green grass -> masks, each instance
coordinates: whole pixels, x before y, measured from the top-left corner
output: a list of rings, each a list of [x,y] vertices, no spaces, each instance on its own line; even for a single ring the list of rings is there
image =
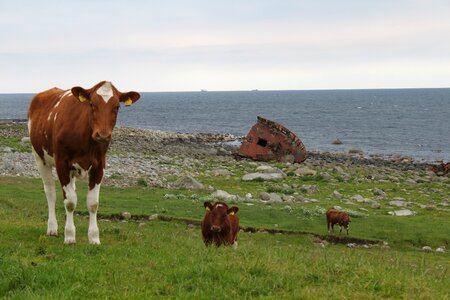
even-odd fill
[[[382,239],[390,242],[391,248],[348,248],[343,245],[328,245],[324,248],[313,243],[313,238],[309,236],[276,235],[244,233],[239,234],[239,249],[206,247],[202,243],[199,229],[187,227],[184,223],[155,221],[142,223],[130,222],[99,221],[102,245],[98,247],[88,245],[87,236],[88,219],[79,215],[75,219],[77,230],[77,246],[63,246],[64,213],[60,189],[58,193],[57,215],[60,228],[60,237],[45,237],[47,214],[46,202],[40,179],[0,177],[0,297],[19,299],[78,299],[97,298],[125,299],[173,298],[190,299],[244,299],[248,298],[313,299],[333,298],[342,299],[448,299],[450,291],[449,273],[450,269],[449,253],[423,253],[416,248],[426,244],[435,247],[449,242],[449,213],[425,210],[413,218],[394,218],[381,211],[371,212],[368,217],[354,218],[350,232],[353,237]],[[160,214],[201,220],[204,212],[201,198],[207,194],[180,190],[176,191],[138,186],[124,189],[109,187],[102,188],[99,213],[112,214],[127,211],[133,214]],[[246,226],[308,231],[326,234],[325,218],[317,211],[324,204],[291,204],[292,210],[286,209],[285,204],[268,206],[263,204],[247,205],[239,203],[241,223]],[[217,188],[256,192],[268,188],[260,183],[242,183],[233,179],[211,179]],[[76,211],[85,211],[85,184],[78,183],[79,204]],[[321,193],[326,194],[326,187],[321,185]],[[163,197],[170,192],[178,197]],[[324,201],[327,196],[313,195]]]

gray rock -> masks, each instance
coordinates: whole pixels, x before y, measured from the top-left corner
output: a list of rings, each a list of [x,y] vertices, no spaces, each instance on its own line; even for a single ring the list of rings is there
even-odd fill
[[[291,203],[295,201],[295,197],[290,195],[282,195],[282,200],[285,202]]]
[[[282,199],[278,194],[274,193],[269,193],[270,198],[268,202],[271,203],[281,203],[282,201]]]
[[[295,170],[294,173],[299,176],[315,176],[317,173],[317,171],[311,169],[303,166]]]
[[[300,190],[309,194],[317,193],[319,190],[318,185],[302,185],[300,188]]]
[[[409,178],[405,180],[405,183],[413,185],[417,183],[414,179]]]
[[[374,202],[371,204],[371,208],[376,209],[380,209],[381,207],[381,206],[378,202]]]
[[[441,246],[437,248],[436,251],[436,252],[441,253],[445,253],[446,251],[446,247],[445,246]]]
[[[422,251],[427,252],[431,252],[432,250],[433,249],[429,246],[424,246],[423,248],[422,246]]]
[[[335,140],[331,143],[335,145],[340,145],[344,143],[338,138],[338,139]]]
[[[333,197],[339,199],[341,199],[343,197],[341,193],[339,191],[335,190],[334,190],[332,194]]]
[[[402,209],[404,210],[390,211],[387,213],[394,216],[411,216],[416,214],[415,212],[408,209]]]
[[[380,196],[384,198],[387,196],[386,194],[383,190],[378,188],[374,188],[373,190],[372,188],[372,193],[376,196]]]
[[[232,176],[233,174],[232,172],[226,169],[215,169],[211,170],[212,175],[215,176]]]
[[[341,211],[344,209],[340,206],[333,206],[333,209]]]
[[[265,192],[261,192],[260,195],[260,199],[264,201],[268,201],[270,200],[270,196],[269,193]]]
[[[398,207],[406,207],[407,205],[408,204],[404,201],[400,200],[392,200],[394,201],[389,201],[389,205],[391,206]]]
[[[237,200],[238,197],[235,195],[229,194],[228,192],[221,190],[217,190],[210,195],[213,196],[213,197],[225,200]]]
[[[5,146],[6,147],[0,147],[0,152],[9,153],[13,152],[13,148]]]
[[[148,220],[153,221],[151,220],[156,220],[160,217],[159,216],[158,214],[152,214],[154,215],[150,215],[148,218]]]
[[[250,174],[245,174],[242,178],[243,181],[263,180],[266,180],[271,181],[271,180],[275,181],[282,180],[284,176],[280,173],[248,173]]]
[[[121,216],[124,220],[130,220],[131,218],[131,214],[128,212],[123,212],[122,211]]]
[[[347,246],[349,248],[355,248],[356,246],[356,244],[354,243],[348,243]]]
[[[30,143],[30,137],[24,137],[21,139],[21,143]]]
[[[263,165],[256,168],[256,171],[262,173],[279,173],[283,174],[283,172],[279,169],[278,168],[267,165]]]
[[[365,198],[358,194],[355,195],[350,198],[350,199],[355,201],[359,203],[367,203],[372,202],[372,200],[367,198]]]
[[[331,181],[334,180],[334,177],[329,174],[330,173],[324,172],[320,174],[322,175],[321,176],[327,181]]]
[[[173,187],[177,188],[181,188],[193,190],[198,189],[204,189],[204,185],[196,180],[190,176],[184,176],[172,184]]]

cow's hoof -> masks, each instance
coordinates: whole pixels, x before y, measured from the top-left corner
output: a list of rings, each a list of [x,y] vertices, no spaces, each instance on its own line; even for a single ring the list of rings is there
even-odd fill
[[[49,230],[51,229],[47,230],[47,236],[58,236],[57,230]]]
[[[93,239],[89,241],[89,244],[94,245],[100,245],[101,244],[99,239]]]
[[[67,238],[64,240],[64,244],[69,245],[76,244],[76,240],[71,238]]]

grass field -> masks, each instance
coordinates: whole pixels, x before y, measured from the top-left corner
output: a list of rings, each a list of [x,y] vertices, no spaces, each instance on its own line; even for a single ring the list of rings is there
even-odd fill
[[[277,235],[253,233],[240,233],[238,249],[206,247],[202,243],[199,229],[180,222],[149,221],[145,222],[99,221],[102,245],[98,247],[87,245],[88,220],[82,216],[76,217],[77,245],[64,247],[62,232],[64,217],[62,201],[58,202],[57,212],[61,235],[55,238],[45,236],[47,215],[46,201],[40,180],[20,177],[0,177],[0,296],[5,298],[24,299],[85,299],[89,298],[114,299],[136,298],[223,299],[235,298],[321,299],[325,298],[346,299],[450,299],[450,257],[448,253],[425,253],[419,250],[422,245],[439,246],[448,245],[450,233],[450,213],[438,211],[425,211],[413,218],[392,218],[383,209],[364,217],[353,218],[350,234],[354,237],[389,241],[390,248],[350,248],[340,244],[317,244],[310,235]],[[100,214],[107,215],[128,211],[132,214],[156,214],[200,220],[203,214],[202,200],[207,195],[183,190],[171,190],[140,187],[122,188],[104,187],[101,193]],[[295,231],[308,231],[322,235],[326,234],[325,220],[318,204],[291,204],[289,210],[284,204],[268,205],[256,203],[251,206],[239,202],[241,225]],[[242,189],[255,192],[261,189],[261,184],[205,178],[216,186],[233,192]],[[76,211],[85,211],[84,198],[85,187],[82,183],[78,185],[79,204]],[[345,190],[353,187],[340,185]],[[319,200],[327,197],[318,195]],[[321,191],[328,192],[324,186]]]

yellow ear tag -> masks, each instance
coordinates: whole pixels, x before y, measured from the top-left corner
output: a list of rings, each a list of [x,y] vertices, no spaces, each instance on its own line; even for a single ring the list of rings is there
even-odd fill
[[[87,100],[84,96],[80,95],[79,96],[79,101],[82,102],[86,101]]]
[[[125,106],[131,106],[133,103],[130,97],[129,99],[125,101]]]
[[[235,215],[235,212],[233,211],[228,214],[230,215]]]
[[[208,207],[206,207],[206,211],[210,211],[210,208]]]

